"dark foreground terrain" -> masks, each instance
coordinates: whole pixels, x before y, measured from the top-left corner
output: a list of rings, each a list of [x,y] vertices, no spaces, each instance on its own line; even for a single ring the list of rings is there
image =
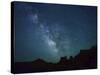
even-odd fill
[[[70,70],[74,70],[89,69],[96,69],[97,67],[97,47],[95,46],[91,47],[90,49],[84,50],[80,50],[80,53],[76,56],[73,58],[74,57],[70,57],[70,59],[66,59],[66,57],[62,57],[59,63],[55,64],[50,63],[46,63],[46,62],[40,59],[37,60],[32,62],[18,62],[14,63],[14,65],[12,67],[12,72],[15,73],[22,73],[37,72],[42,72],[55,71],[59,71]]]

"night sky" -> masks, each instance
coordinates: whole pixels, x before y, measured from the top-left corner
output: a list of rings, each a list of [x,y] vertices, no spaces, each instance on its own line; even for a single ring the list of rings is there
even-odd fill
[[[97,43],[97,21],[97,8],[94,6],[82,6],[66,5],[48,4],[35,3],[23,2],[14,2],[14,17],[15,35],[15,44],[14,57],[14,61],[17,62],[26,62],[33,61],[39,58],[44,60],[47,62],[49,62],[56,63],[60,61],[61,57],[64,57],[69,58],[70,56],[74,56],[73,57],[79,53],[80,51],[80,49],[86,49],[90,48]]]

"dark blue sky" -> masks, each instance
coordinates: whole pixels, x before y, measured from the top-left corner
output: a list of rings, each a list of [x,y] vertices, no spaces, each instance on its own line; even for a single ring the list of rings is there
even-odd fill
[[[69,5],[45,4],[37,3],[19,2],[14,2],[14,16],[15,34],[15,62],[33,61],[39,58],[44,60],[48,62],[52,62],[54,63],[59,61],[61,57],[67,56],[65,57],[69,58],[70,56],[74,56],[78,54],[80,50],[81,49],[85,49],[89,48],[97,43],[97,21],[97,8],[93,6],[79,6]]]

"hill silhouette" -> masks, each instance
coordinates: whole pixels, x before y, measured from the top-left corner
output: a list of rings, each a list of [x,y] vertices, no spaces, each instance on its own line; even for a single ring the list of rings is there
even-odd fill
[[[53,64],[55,63],[48,63],[42,60],[43,59],[38,59],[32,62],[18,62],[14,63],[13,69],[14,73],[25,73],[38,72],[42,72],[55,71],[59,71],[70,70],[74,70],[89,69],[96,69],[97,67],[97,46],[94,46],[89,49],[81,50],[80,49],[80,53],[73,58],[71,55],[70,59],[65,58],[67,57],[62,57],[60,61],[60,62]]]

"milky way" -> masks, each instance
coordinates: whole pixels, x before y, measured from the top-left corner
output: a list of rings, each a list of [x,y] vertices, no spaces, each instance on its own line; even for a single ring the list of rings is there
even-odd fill
[[[81,49],[87,49],[96,44],[97,43],[96,40],[97,36],[96,35],[96,8],[94,7],[84,6],[73,6],[57,5],[43,4],[45,5],[40,4],[24,3],[19,3],[15,2],[14,5],[14,12],[15,38],[15,53],[14,58],[15,62],[33,61],[40,58],[48,62],[56,63],[60,61],[61,57],[65,57],[69,59],[71,55],[72,57],[76,56],[79,53]]]

